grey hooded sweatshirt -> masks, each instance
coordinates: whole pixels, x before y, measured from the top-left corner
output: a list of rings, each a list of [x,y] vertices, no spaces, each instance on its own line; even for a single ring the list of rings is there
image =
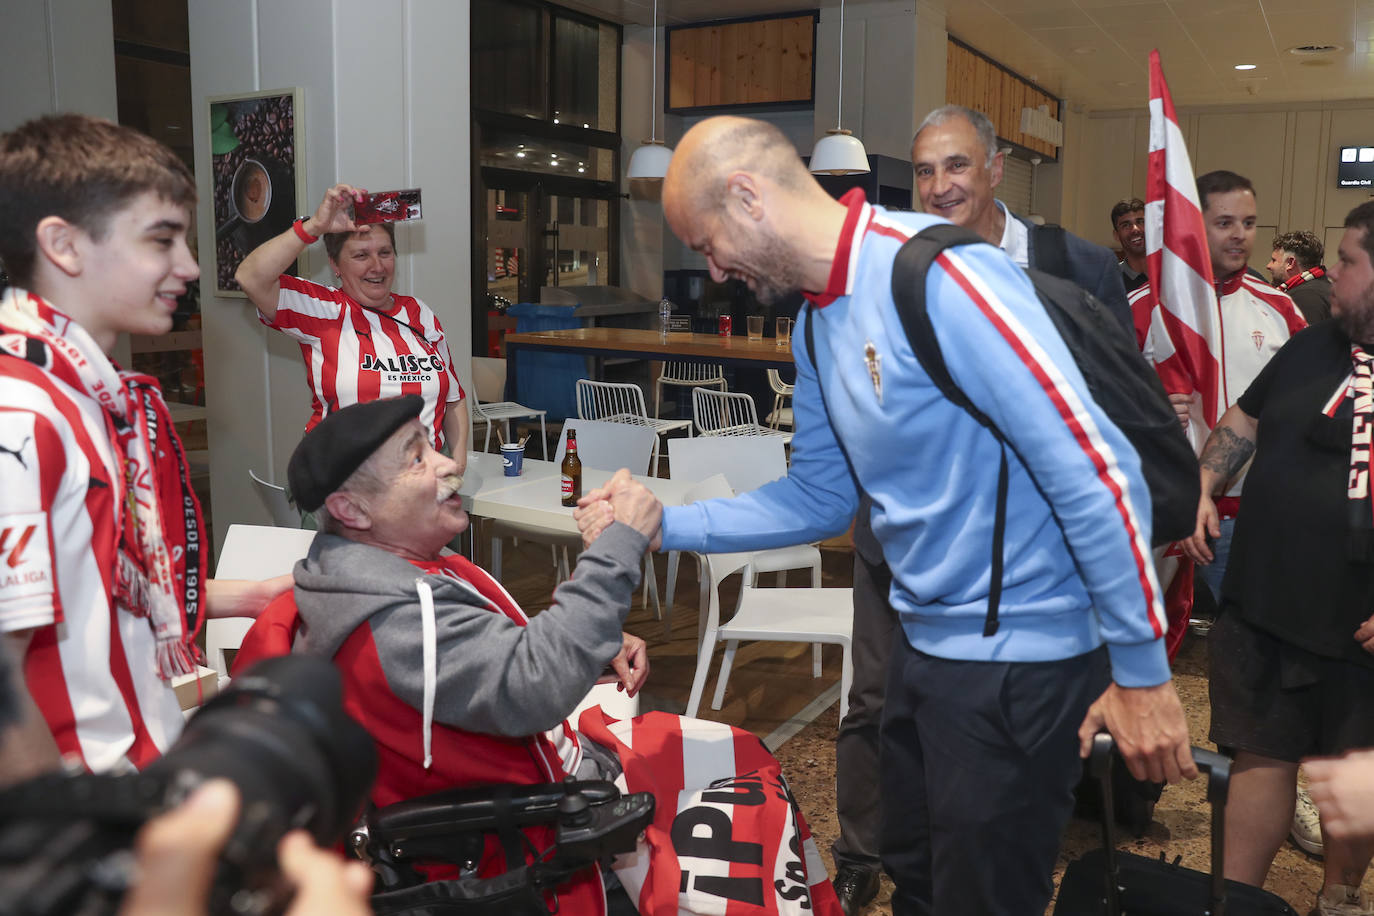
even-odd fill
[[[387,683],[399,699],[428,714],[432,703],[432,721],[470,731],[512,737],[526,736],[557,727],[596,681],[622,646],[621,627],[640,579],[640,560],[648,545],[647,537],[618,521],[604,531],[578,561],[571,578],[556,587],[553,605],[521,627],[468,583],[451,576],[427,573],[404,559],[378,548],[321,533],[295,569],[295,599],[302,623],[296,649],[331,658],[360,624],[369,623]],[[426,621],[422,608],[424,585],[432,595],[434,664],[425,665]],[[434,679],[427,685],[426,667]]]

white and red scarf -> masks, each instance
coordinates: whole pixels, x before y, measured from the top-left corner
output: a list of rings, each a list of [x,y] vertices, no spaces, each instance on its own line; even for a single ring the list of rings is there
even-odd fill
[[[1353,559],[1367,561],[1374,551],[1374,500],[1371,496],[1370,485],[1371,434],[1374,430],[1374,354],[1365,352],[1358,344],[1351,343],[1353,369],[1348,391],[1352,404],[1352,431],[1351,466],[1348,483],[1348,521],[1350,533],[1350,554]]]
[[[1326,270],[1324,266],[1318,266],[1313,268],[1304,270],[1300,273],[1278,284],[1276,288],[1281,291],[1287,291],[1300,285],[1305,282],[1317,279],[1326,276]]]
[[[124,466],[124,480],[110,482],[121,496],[114,505],[120,536],[113,600],[121,610],[147,619],[158,643],[154,669],[165,680],[194,671],[199,652],[193,641],[202,619],[201,603],[208,561],[202,548],[200,507],[191,486],[187,461],[155,378],[118,369],[83,327],[35,295],[12,287],[0,299],[0,347],[9,355],[27,359],[101,406],[111,449]]]

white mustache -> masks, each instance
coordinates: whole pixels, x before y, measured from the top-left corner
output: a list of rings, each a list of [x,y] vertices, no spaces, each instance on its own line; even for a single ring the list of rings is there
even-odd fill
[[[442,502],[448,499],[453,495],[458,492],[463,482],[463,476],[454,474],[443,477],[438,481],[436,502]]]

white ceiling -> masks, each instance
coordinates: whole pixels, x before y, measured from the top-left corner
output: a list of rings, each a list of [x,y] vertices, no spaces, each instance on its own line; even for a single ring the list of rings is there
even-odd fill
[[[1374,0],[933,0],[946,10],[948,32],[1062,97],[1094,110],[1144,107],[1148,96],[1148,54],[1158,48],[1175,102],[1180,105],[1306,102],[1374,97]],[[659,23],[674,25],[717,19],[797,11],[808,6],[838,7],[838,0],[659,0]],[[559,0],[563,5],[626,24],[649,25],[653,9],[652,0]],[[1315,57],[1296,56],[1287,49],[1304,45],[1337,45],[1340,51]],[[1235,64],[1256,64],[1251,71],[1234,71]]]

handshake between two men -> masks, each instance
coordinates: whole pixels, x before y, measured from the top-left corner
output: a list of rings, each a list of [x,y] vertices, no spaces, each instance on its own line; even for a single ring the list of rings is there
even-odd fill
[[[593,490],[582,496],[574,513],[585,547],[590,545],[612,522],[619,520],[649,537],[649,551],[656,551],[661,545],[662,504],[647,487],[633,479],[628,469],[622,468],[602,487]]]

